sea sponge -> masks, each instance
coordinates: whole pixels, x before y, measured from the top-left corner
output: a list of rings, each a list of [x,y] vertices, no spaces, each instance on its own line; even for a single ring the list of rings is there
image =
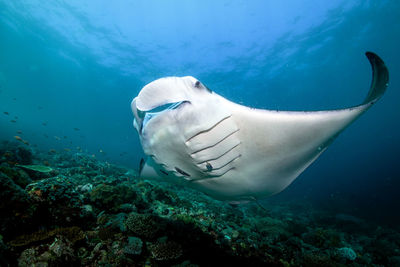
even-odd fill
[[[149,249],[154,259],[160,261],[164,261],[177,259],[182,256],[183,252],[181,245],[175,242],[171,241],[166,241],[168,242],[160,242],[153,244],[149,244]]]
[[[134,213],[134,212],[129,214],[125,223],[127,230],[139,236],[150,239],[155,237],[161,228],[160,223],[156,216],[155,216],[151,214],[142,214]]]

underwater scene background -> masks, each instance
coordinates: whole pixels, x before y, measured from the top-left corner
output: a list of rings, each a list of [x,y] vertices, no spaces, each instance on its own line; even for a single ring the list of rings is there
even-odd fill
[[[400,2],[395,0],[379,1],[322,1],[306,0],[284,1],[92,1],[0,1],[0,241],[0,265],[27,266],[32,263],[44,266],[74,265],[167,266],[241,265],[302,266],[400,266],[400,173],[399,169],[400,133],[399,117],[400,25]],[[165,76],[194,76],[214,91],[232,101],[252,107],[276,110],[323,110],[350,107],[361,103],[368,91],[371,80],[370,66],[364,54],[372,50],[385,61],[390,73],[389,87],[381,100],[342,133],[322,156],[281,193],[256,203],[234,206],[215,200],[197,191],[166,183],[140,179],[137,174],[140,160],[144,156],[137,134],[132,125],[131,101],[147,83]]]

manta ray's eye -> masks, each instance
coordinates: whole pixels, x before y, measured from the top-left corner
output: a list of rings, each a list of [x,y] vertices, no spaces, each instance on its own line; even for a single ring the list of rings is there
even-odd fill
[[[212,93],[212,92],[208,87],[204,85],[199,81],[197,80],[194,85],[195,88],[201,89],[201,88],[205,89],[209,92]]]

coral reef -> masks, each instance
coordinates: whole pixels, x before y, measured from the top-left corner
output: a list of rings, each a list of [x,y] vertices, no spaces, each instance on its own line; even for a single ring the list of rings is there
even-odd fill
[[[212,199],[197,191],[160,181],[139,180],[135,171],[97,160],[89,155],[67,151],[60,152],[54,151],[43,152],[22,147],[20,143],[3,142],[0,147],[0,266],[207,266],[211,265],[228,266],[400,266],[400,234],[398,230],[378,225],[347,214],[335,214],[315,209],[305,202],[289,203],[275,203],[265,202],[262,207],[256,203],[234,206]]]
[[[74,243],[85,238],[83,231],[77,226],[62,228],[57,228],[53,230],[49,231],[40,231],[27,235],[22,235],[7,243],[12,247],[23,247],[31,244],[50,239],[57,235],[63,236],[71,242]]]

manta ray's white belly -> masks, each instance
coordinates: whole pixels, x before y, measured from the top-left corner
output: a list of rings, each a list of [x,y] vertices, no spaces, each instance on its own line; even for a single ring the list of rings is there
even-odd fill
[[[241,157],[240,148],[240,141],[238,137],[238,133],[239,129],[228,109],[221,103],[217,99],[212,99],[215,103],[208,101],[192,104],[187,102],[177,109],[172,110],[168,110],[152,119],[146,126],[142,134],[141,140],[145,153],[151,156],[154,161],[158,164],[163,172],[183,178],[189,181],[193,181],[223,176],[225,174],[235,169],[235,163]],[[218,109],[208,109],[204,106],[211,104]]]

